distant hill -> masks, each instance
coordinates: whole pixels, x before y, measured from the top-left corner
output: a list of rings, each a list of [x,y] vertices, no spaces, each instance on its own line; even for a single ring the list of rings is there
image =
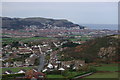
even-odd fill
[[[74,47],[70,47],[63,51],[58,54],[61,54],[62,55],[61,60],[68,60],[81,59],[86,61],[87,62],[104,62],[108,63],[111,62],[118,61],[118,57],[120,57],[120,55],[118,51],[120,47],[119,48],[118,44],[120,41],[116,35],[112,36],[107,36],[94,39],[89,41],[85,43]]]
[[[77,24],[75,24],[67,20],[63,19],[51,19],[38,17],[24,18],[13,18],[5,17],[0,17],[1,18],[2,18],[2,28],[11,29],[24,29],[26,27],[36,26],[38,28],[43,28],[58,27],[64,27],[68,28],[73,27],[79,27],[81,29],[85,28],[84,27]]]

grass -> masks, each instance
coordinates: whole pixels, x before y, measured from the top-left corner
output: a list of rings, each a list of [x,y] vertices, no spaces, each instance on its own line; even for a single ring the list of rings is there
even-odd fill
[[[72,78],[76,76],[77,75],[81,74],[81,72],[71,72],[69,70],[67,74],[69,75],[67,75],[66,78]],[[65,77],[65,76],[60,75],[62,74],[56,75],[52,75],[54,74],[50,75],[48,73],[47,78],[65,78]]]
[[[96,71],[118,71],[118,64],[101,64],[102,65],[98,67],[94,67],[98,70]]]
[[[16,67],[14,68],[2,68],[2,72],[4,72],[8,70],[12,71],[13,72],[17,72],[22,69],[27,70],[29,70],[33,68],[34,67]],[[1,71],[1,67],[0,69]]]
[[[118,67],[116,66],[105,66],[103,67],[97,67],[95,68],[99,71],[118,71]]]
[[[81,39],[80,37],[81,41],[85,41],[89,39],[88,37],[82,37]]]
[[[110,72],[106,73],[96,73],[86,77],[87,78],[118,78],[118,72]]]
[[[46,39],[52,39],[48,37],[30,37],[28,38],[2,38],[2,43],[5,44],[10,44],[10,43],[19,41],[24,42],[28,42],[36,40],[37,40],[41,39],[39,40]],[[82,40],[80,41],[85,41],[89,39],[90,38],[84,37],[79,38]],[[68,40],[75,41],[80,40],[78,39],[71,38]]]
[[[75,41],[79,41],[77,40],[85,41],[90,39],[87,37],[80,37],[82,38],[77,39],[79,38],[71,38],[68,40]]]
[[[85,77],[86,78],[118,78],[118,76],[119,72],[115,72],[115,71],[119,71],[118,66],[118,64],[100,64],[102,65],[98,67],[94,67],[96,68],[98,72],[95,73],[89,76]],[[104,72],[105,71],[107,72]]]
[[[20,41],[24,42],[36,40],[41,39],[50,39],[46,37],[33,37],[29,38],[26,38]]]
[[[36,40],[41,39],[50,39],[47,37],[32,37],[28,38],[2,38],[3,45],[4,43],[8,44],[14,42],[20,41],[25,42]]]
[[[47,75],[47,78],[64,78],[64,76],[60,75]]]
[[[72,71],[68,71],[66,72],[64,74],[64,72],[60,74],[47,74],[47,78],[72,78],[76,77],[76,76],[81,74],[85,72],[80,72]]]

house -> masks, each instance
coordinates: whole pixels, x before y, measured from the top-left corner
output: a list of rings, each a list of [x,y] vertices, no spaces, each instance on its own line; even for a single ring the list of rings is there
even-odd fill
[[[49,69],[45,69],[43,70],[41,71],[44,72],[45,72]]]
[[[85,61],[83,60],[75,60],[74,63],[74,67],[75,69],[79,69],[79,67],[83,67],[85,65]]]
[[[53,65],[49,63],[47,67],[47,68],[52,69],[53,67]]]
[[[27,71],[23,69],[22,69],[17,72],[19,73],[25,73]]]
[[[5,65],[5,67],[10,67],[11,65],[11,63],[10,62],[6,62]]]
[[[28,47],[21,46],[17,48],[20,49],[18,50],[29,49],[29,47]]]
[[[81,42],[79,41],[72,41],[72,42],[77,44],[81,44]]]
[[[70,68],[71,65],[74,64],[73,61],[62,61],[61,66],[65,68]]]
[[[32,51],[28,49],[21,49],[23,50],[18,50],[18,54],[28,54],[32,53]]]
[[[25,65],[29,66],[30,65],[34,65],[35,61],[39,56],[38,56],[35,54],[31,54],[29,58],[25,59]]]
[[[54,68],[57,69],[58,68],[58,64],[53,64]]]
[[[7,49],[5,52],[10,54],[14,52],[10,49]]]
[[[54,42],[53,43],[55,47],[59,47],[61,45],[59,45]]]
[[[50,48],[48,48],[46,52],[51,52],[54,51]]]
[[[18,49],[18,53],[21,54],[28,54],[32,53],[31,49],[28,47],[19,47]]]
[[[33,70],[34,72],[38,72],[38,69],[34,68]]]
[[[22,67],[23,66],[23,62],[19,61],[17,61],[13,63],[13,66],[16,67]]]
[[[18,58],[19,56],[19,54],[18,56],[16,51],[12,52],[14,53],[9,54],[9,58]]]
[[[55,62],[56,64],[57,58],[57,53],[60,51],[56,50],[58,51],[53,51],[50,55],[50,63],[54,64]]]
[[[40,50],[38,46],[32,46],[32,52],[36,54],[40,54]]]
[[[12,74],[12,71],[8,70],[3,73],[4,74]]]
[[[41,72],[36,72],[33,70],[29,70],[25,73],[25,77],[29,79],[33,78],[34,77],[37,79],[41,78],[45,78],[45,74]]]
[[[64,71],[66,69],[62,68],[57,69],[60,71]]]
[[[48,52],[52,51],[52,49],[48,46],[44,47],[41,47],[41,51],[45,53]]]
[[[84,66],[85,65],[85,61],[83,60],[75,60],[75,65]]]
[[[71,61],[63,61],[61,62],[61,66],[64,68],[70,68],[72,65],[72,68],[76,69],[80,69],[78,68],[81,67],[85,65],[85,61],[83,60],[73,60]]]
[[[35,58],[33,61],[32,58],[27,58],[25,61],[25,65],[28,66],[34,65],[35,61]]]
[[[47,45],[49,44],[45,44],[41,46],[46,47],[49,46]]]
[[[12,50],[16,50],[17,48],[16,47],[12,47]]]
[[[48,69],[44,71],[53,71],[54,69],[54,65],[50,63],[46,66],[46,68],[44,69]]]

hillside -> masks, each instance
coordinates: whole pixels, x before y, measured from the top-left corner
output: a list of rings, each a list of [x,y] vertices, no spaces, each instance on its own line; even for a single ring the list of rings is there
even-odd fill
[[[44,28],[59,27],[64,27],[68,28],[73,27],[80,27],[80,29],[83,29],[84,27],[77,24],[75,24],[67,20],[63,19],[51,19],[38,17],[24,18],[13,18],[5,17],[0,17],[1,18],[2,18],[2,27],[8,29],[22,29],[26,27],[36,26],[38,28]]]
[[[68,60],[81,59],[86,61],[87,62],[106,62],[106,63],[114,61],[118,61],[118,56],[120,56],[120,54],[118,54],[118,47],[119,49],[118,44],[119,41],[120,43],[120,39],[117,38],[113,36],[104,36],[106,37],[97,38],[89,41],[81,45],[79,45],[75,47],[70,47],[63,51],[58,54],[61,54],[62,55],[61,60]]]

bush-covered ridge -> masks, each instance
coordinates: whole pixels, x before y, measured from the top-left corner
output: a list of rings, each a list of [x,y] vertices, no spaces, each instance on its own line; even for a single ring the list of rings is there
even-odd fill
[[[115,38],[112,36],[104,36],[106,37],[102,37],[98,38],[88,41],[85,43],[81,45],[75,46],[77,47],[72,47],[72,48],[70,47],[67,49],[59,53],[62,55],[61,60],[69,60],[67,59],[71,60],[76,59],[81,59],[86,61],[87,62],[94,62],[94,61],[98,62],[96,61],[105,62],[109,63],[107,62],[112,61],[118,61],[118,56],[120,56],[118,53],[118,48],[119,48],[118,44],[120,41],[120,39],[116,38]],[[102,53],[101,51],[102,49]]]

